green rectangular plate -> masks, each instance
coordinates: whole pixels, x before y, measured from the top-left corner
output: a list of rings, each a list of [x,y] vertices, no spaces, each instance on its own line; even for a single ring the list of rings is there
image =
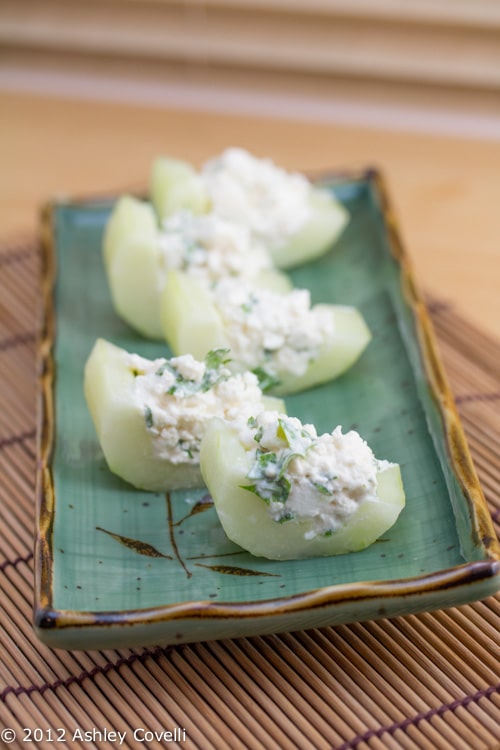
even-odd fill
[[[44,255],[43,283],[44,313],[40,349],[39,465],[37,491],[36,596],[34,619],[37,635],[48,645],[66,648],[141,646],[280,632],[452,606],[485,597],[500,589],[499,547],[436,350],[427,312],[416,288],[379,173],[371,172],[328,180],[327,184],[351,212],[351,222],[337,246],[321,259],[292,272],[294,284],[311,289],[313,301],[358,305],[373,332],[373,340],[356,366],[338,380],[287,399],[288,413],[317,426],[318,432],[331,431],[337,424],[358,430],[379,457],[400,463],[408,503],[393,529],[367,550],[337,557],[281,562],[252,557],[227,540],[205,491],[176,492],[166,496],[138,491],[108,472],[87,410],[82,389],[83,366],[97,336],[147,357],[166,356],[166,348],[140,338],[117,317],[112,308],[101,256],[102,232],[114,201],[78,201],[48,206],[42,222]]]

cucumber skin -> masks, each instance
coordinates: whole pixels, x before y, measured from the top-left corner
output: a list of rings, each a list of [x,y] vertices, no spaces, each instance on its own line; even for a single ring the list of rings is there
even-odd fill
[[[308,523],[291,520],[281,524],[272,520],[268,513],[266,503],[254,493],[243,488],[248,482],[247,476],[251,462],[235,433],[220,420],[213,419],[209,425],[202,441],[200,456],[200,466],[205,483],[212,496],[219,519],[229,539],[253,555],[275,560],[288,560],[344,554],[362,550],[374,542],[395,523],[405,503],[405,498],[399,465],[394,465],[378,474],[380,504],[371,502],[362,503],[347,525],[328,537],[323,536],[305,540],[304,534],[309,528]]]

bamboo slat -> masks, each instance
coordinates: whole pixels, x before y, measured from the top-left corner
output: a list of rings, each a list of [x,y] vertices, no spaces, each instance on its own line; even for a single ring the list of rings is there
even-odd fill
[[[0,245],[0,298],[3,312],[8,301],[9,314],[0,317],[0,520],[2,527],[0,554],[0,729],[13,728],[18,738],[10,747],[55,748],[58,733],[73,747],[105,749],[111,744],[104,731],[124,733],[123,748],[158,748],[166,745],[150,735],[144,742],[134,737],[134,730],[185,730],[185,740],[171,745],[202,750],[292,750],[299,748],[318,750],[494,750],[500,746],[499,596],[461,607],[424,614],[288,634],[152,649],[93,652],[49,650],[35,639],[31,624],[33,577],[32,535],[34,520],[34,416],[37,247],[30,241]],[[432,303],[431,309],[448,376],[454,391],[476,465],[496,526],[500,530],[500,410],[500,345],[463,320],[447,305]],[[31,743],[21,741],[34,730],[39,732]]]

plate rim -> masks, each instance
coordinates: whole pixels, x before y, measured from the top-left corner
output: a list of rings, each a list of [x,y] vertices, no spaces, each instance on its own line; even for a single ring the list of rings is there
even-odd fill
[[[449,462],[465,498],[476,543],[483,555],[483,559],[470,561],[453,567],[409,578],[335,584],[295,595],[257,601],[218,603],[202,600],[167,604],[142,609],[103,611],[62,610],[53,608],[53,539],[55,496],[52,469],[52,460],[55,443],[54,395],[56,372],[55,351],[56,315],[54,295],[57,274],[55,216],[58,209],[67,206],[90,206],[118,199],[116,194],[82,196],[48,201],[41,209],[39,224],[41,251],[40,287],[41,291],[41,321],[37,343],[37,440],[35,553],[35,589],[33,616],[35,629],[43,641],[45,633],[53,641],[53,633],[76,627],[90,629],[116,625],[148,625],[193,618],[230,620],[264,616],[279,616],[346,604],[355,600],[367,602],[379,598],[401,598],[407,602],[404,613],[423,611],[421,606],[408,604],[408,598],[422,594],[467,589],[468,594],[459,599],[461,603],[478,599],[475,593],[489,595],[500,589],[500,544],[496,536],[487,502],[478,479],[455,402],[441,359],[429,311],[417,284],[413,264],[403,243],[398,223],[390,200],[385,177],[379,169],[368,168],[360,170],[321,173],[321,180],[338,183],[364,181],[375,192],[390,253],[398,265],[402,294],[412,314],[426,380],[440,416]]]

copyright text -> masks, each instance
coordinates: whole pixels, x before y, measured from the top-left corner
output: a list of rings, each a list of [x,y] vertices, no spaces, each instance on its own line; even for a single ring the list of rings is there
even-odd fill
[[[98,742],[107,742],[120,747],[128,737],[138,742],[150,742],[154,741],[166,743],[172,742],[179,743],[186,742],[186,728],[162,729],[152,730],[144,728],[138,728],[132,731],[118,731],[106,728],[101,729],[94,727],[89,729],[79,728],[70,731],[64,728],[22,728],[22,737],[13,729],[8,727],[0,731],[0,740],[7,744],[11,744],[18,740],[24,743],[38,743],[42,742],[53,743],[69,743],[77,741],[93,743]]]

